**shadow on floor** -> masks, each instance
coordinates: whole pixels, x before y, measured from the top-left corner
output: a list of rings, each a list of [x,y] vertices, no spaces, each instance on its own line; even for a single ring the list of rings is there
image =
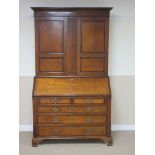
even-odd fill
[[[87,143],[85,144],[91,143],[89,144],[93,143],[97,143],[95,144],[100,143],[106,143],[101,140],[97,140],[95,139],[96,140],[92,139],[57,139],[49,140],[51,139],[47,140],[44,140],[44,142],[38,145],[49,144],[76,144],[81,143],[79,144],[83,143]]]

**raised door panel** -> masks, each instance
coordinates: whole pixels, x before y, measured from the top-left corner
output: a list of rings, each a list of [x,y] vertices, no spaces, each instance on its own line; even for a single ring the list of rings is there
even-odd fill
[[[60,21],[53,20],[49,21],[40,21],[39,29],[40,35],[40,51],[43,52],[48,52],[52,53],[51,52],[55,53],[57,52],[61,53],[63,50],[63,35],[64,21]]]
[[[81,37],[82,47],[82,51],[80,52],[87,52],[91,53],[102,52],[103,54],[104,50],[104,41],[105,37],[104,39],[105,26],[104,21],[89,21],[91,20],[85,21],[85,20],[81,22]]]
[[[44,71],[45,73],[45,71],[49,72],[53,71],[54,72],[60,72],[61,71],[62,73],[63,69],[63,59],[61,58],[41,58],[40,61],[40,71]]]
[[[108,71],[108,65],[107,63],[108,59],[107,55],[108,47],[108,41],[107,43],[108,37],[108,19],[104,17],[79,17],[78,20],[78,50],[77,59],[78,75],[87,76],[102,76],[107,75]]]
[[[44,17],[38,17],[40,18],[36,18],[36,63],[36,75],[43,76],[49,76],[53,75],[57,76],[62,75],[66,75],[67,73],[67,52],[65,48],[66,40],[66,31],[67,27],[66,23],[67,19],[64,17],[48,17],[50,18]]]
[[[83,72],[99,72],[103,71],[104,73],[104,67],[103,58],[90,58],[86,57],[88,58],[81,58],[81,62],[80,67],[81,65],[80,71]]]

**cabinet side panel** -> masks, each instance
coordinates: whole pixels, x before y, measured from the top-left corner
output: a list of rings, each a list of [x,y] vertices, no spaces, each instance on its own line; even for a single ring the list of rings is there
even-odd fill
[[[108,53],[109,47],[109,17],[107,17],[105,21],[105,72],[107,76],[108,74],[108,59],[109,51]]]
[[[38,66],[39,62],[39,55],[38,57],[39,53],[39,39],[38,41],[39,37],[39,32],[38,25],[38,21],[35,17],[35,72],[37,76],[39,72],[39,64]]]
[[[107,98],[107,136],[110,137],[111,137],[111,98]]]

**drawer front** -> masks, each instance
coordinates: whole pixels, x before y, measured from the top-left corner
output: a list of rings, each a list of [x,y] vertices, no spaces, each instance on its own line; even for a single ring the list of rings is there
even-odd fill
[[[43,116],[39,115],[38,118],[38,124],[69,124],[84,123],[82,124],[88,123],[92,123],[105,124],[106,122],[106,116],[99,116],[101,115],[97,116],[74,116],[76,115],[72,116],[46,116],[48,115],[44,116],[46,115]]]
[[[52,106],[48,107],[38,106],[38,113],[101,113],[105,114],[106,112],[106,105],[102,105],[104,106],[78,106],[80,107],[72,106],[67,106],[69,107],[65,106]]]
[[[74,103],[83,104],[93,104],[91,103],[97,104],[98,103],[102,104],[106,101],[102,98],[95,98],[97,99],[91,98],[76,98],[78,99],[74,99]]]
[[[102,135],[102,136],[106,135],[106,127],[104,126],[89,126],[79,127],[81,126],[75,127],[43,127],[39,126],[38,128],[37,126],[38,132],[38,136],[94,136],[92,135],[97,136]]]
[[[70,103],[70,98],[59,98],[53,97],[55,98],[41,98],[40,100],[40,104],[70,104],[71,102]]]

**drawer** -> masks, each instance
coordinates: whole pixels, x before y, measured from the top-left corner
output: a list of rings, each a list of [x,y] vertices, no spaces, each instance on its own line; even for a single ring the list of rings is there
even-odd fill
[[[70,104],[70,98],[58,98],[60,97],[56,98],[58,97],[55,97],[51,98],[41,98],[40,100],[40,104]]]
[[[102,115],[96,116],[71,116],[67,115],[69,116],[59,116],[43,115],[39,115],[38,118],[38,124],[73,124],[84,123],[82,124],[88,123],[92,123],[105,124],[106,122],[106,116],[100,116]]]
[[[105,102],[106,101],[102,98],[95,98],[97,99],[93,98],[76,98],[78,99],[74,99],[74,103],[77,103],[81,104],[79,103],[86,104],[98,103],[102,103],[101,104]]]
[[[41,106],[38,106],[38,113],[101,113],[105,114],[106,112],[106,105],[102,105],[104,106],[60,106],[62,107],[58,106],[47,106],[49,107],[45,106],[47,107],[43,106],[45,107]]]
[[[40,126],[38,127],[37,128],[38,132],[38,136],[98,136],[102,135],[102,136],[106,135],[106,127],[104,126],[86,126],[80,127],[82,126],[74,127],[44,127]]]

